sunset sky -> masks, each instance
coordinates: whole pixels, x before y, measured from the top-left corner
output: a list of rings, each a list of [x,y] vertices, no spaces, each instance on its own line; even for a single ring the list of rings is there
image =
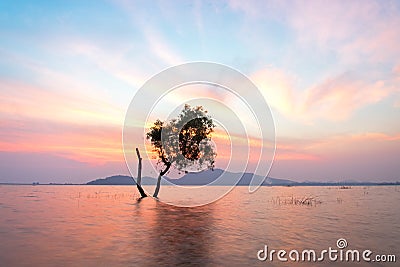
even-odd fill
[[[371,181],[400,181],[400,1],[153,1],[0,1],[0,182],[62,182],[81,183],[97,178],[117,174],[129,174],[122,150],[122,129],[127,108],[136,91],[151,77],[165,68],[191,61],[209,61],[228,65],[247,75],[259,88],[273,111],[276,129],[276,157],[269,176],[300,181],[308,180],[317,181],[348,180]]]

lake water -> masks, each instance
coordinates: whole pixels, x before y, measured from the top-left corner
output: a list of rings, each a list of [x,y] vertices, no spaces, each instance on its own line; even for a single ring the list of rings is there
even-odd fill
[[[190,208],[181,208],[167,205],[148,197],[138,203],[136,189],[132,186],[25,186],[1,185],[0,190],[0,266],[282,266],[352,266],[356,263],[339,261],[333,262],[326,259],[321,262],[281,262],[276,259],[263,261],[257,260],[257,253],[267,245],[269,249],[299,250],[312,249],[318,251],[331,247],[337,249],[336,242],[339,238],[345,238],[348,244],[346,249],[371,250],[375,254],[396,255],[398,262],[376,263],[358,262],[356,266],[399,266],[400,256],[400,186],[354,187],[342,190],[337,187],[262,187],[255,193],[249,194],[246,187],[237,187],[221,200],[205,206]],[[308,205],[299,203],[309,196],[313,197]]]

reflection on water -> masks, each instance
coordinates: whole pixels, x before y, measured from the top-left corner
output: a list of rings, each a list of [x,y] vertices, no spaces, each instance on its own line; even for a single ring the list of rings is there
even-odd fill
[[[207,265],[209,262],[209,258],[212,248],[212,242],[211,229],[213,228],[212,211],[209,207],[193,209],[187,208],[175,208],[164,205],[158,202],[155,211],[155,224],[152,229],[154,233],[151,237],[152,248],[160,248],[161,252],[155,255],[154,260],[161,265],[177,266],[190,264]],[[166,252],[171,257],[165,257]]]
[[[193,208],[180,208],[167,205],[150,198],[137,202],[134,187],[124,186],[0,186],[0,266],[227,266],[286,266],[288,263],[270,262],[259,262],[255,254],[266,245],[273,249],[311,249],[320,250],[335,247],[337,238],[346,238],[351,249],[369,249],[377,253],[396,254],[399,258],[400,236],[400,212],[398,205],[400,198],[400,187],[354,187],[350,189],[341,189],[334,187],[263,187],[254,194],[247,194],[247,187],[238,187],[221,200],[209,205]],[[311,196],[318,200],[308,205],[300,205],[295,200]],[[299,264],[306,266],[330,266],[331,262]],[[334,266],[348,266],[351,264],[337,262]],[[380,266],[396,266],[388,263]]]

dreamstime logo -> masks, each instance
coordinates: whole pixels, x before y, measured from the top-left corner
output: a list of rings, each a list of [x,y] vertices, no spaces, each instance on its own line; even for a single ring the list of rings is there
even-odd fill
[[[341,249],[343,249],[347,247],[347,243],[346,239],[342,238],[338,239],[336,243],[338,248]]]
[[[347,240],[343,238],[337,239],[336,245],[337,249],[331,247],[319,251],[312,249],[305,249],[301,251],[294,249],[289,251],[281,249],[281,250],[269,249],[266,244],[263,249],[257,252],[257,259],[261,261],[272,261],[276,260],[284,262],[288,261],[299,262],[299,261],[306,262],[321,262],[327,260],[334,262],[338,261],[345,262],[396,262],[396,255],[392,254],[374,254],[371,250],[367,249],[362,251],[355,249],[346,249],[348,245]]]
[[[220,175],[206,186],[182,186],[174,184],[171,180],[163,179],[161,188],[160,201],[177,206],[197,206],[207,204],[217,200],[226,194],[237,184],[244,173],[254,173],[249,185],[248,191],[253,192],[261,186],[267,176],[273,161],[275,150],[275,129],[274,122],[270,108],[259,90],[245,75],[234,69],[221,64],[206,62],[192,62],[165,69],[148,80],[135,94],[128,108],[125,119],[123,131],[123,144],[125,160],[132,176],[136,178],[137,168],[136,147],[140,149],[145,167],[150,167],[155,176],[160,172],[151,156],[151,146],[147,141],[145,137],[154,121],[158,119],[164,122],[172,121],[179,116],[179,112],[186,104],[192,107],[203,106],[216,126],[209,145],[199,147],[201,154],[206,154],[202,150],[212,147],[216,153],[215,162],[217,167],[224,170]],[[143,184],[144,189],[148,191],[153,190],[155,185]],[[230,185],[216,187],[211,191],[208,185]],[[198,170],[188,169],[192,172]]]

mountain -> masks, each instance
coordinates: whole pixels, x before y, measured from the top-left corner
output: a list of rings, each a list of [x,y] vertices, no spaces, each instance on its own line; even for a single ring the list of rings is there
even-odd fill
[[[224,181],[216,181],[221,175],[224,171],[220,169],[216,169],[214,170],[207,170],[196,173],[187,173],[182,177],[178,179],[173,179],[165,177],[161,184],[167,184],[172,183],[178,185],[206,185],[214,182],[214,185],[232,185],[236,182],[231,179],[237,179],[241,175],[238,173],[225,172],[226,178]],[[113,176],[95,180],[87,183],[89,185],[134,185],[136,184],[133,178],[129,176],[116,175],[118,176]],[[296,182],[289,180],[267,177],[262,185],[293,185],[297,184]],[[253,175],[252,173],[244,173],[241,177],[237,185],[249,185]],[[142,185],[156,185],[156,179],[151,177],[142,177]],[[263,177],[255,175],[257,180],[261,180]],[[228,178],[233,177],[230,179]]]
[[[166,180],[177,185],[206,185],[211,183],[215,181],[214,185],[230,185],[235,184],[235,181],[227,179],[224,181],[216,181],[221,175],[224,171],[220,169],[216,169],[214,170],[205,170],[201,172],[195,173],[189,173],[178,179],[171,179],[167,177]],[[268,177],[264,180],[263,185],[293,185],[297,183],[290,180],[279,179]],[[249,185],[253,177],[260,181],[264,177],[250,173],[244,173],[241,177],[237,184],[238,185]],[[238,173],[226,172],[227,178],[232,177],[232,179],[236,179],[241,175]]]
[[[104,178],[100,178],[86,183],[88,185],[136,185],[136,178],[130,177],[132,176],[120,175],[114,175],[116,176],[112,176]],[[151,177],[142,177],[142,185],[155,185],[156,183],[156,179]],[[164,184],[165,182],[161,183]]]
[[[238,185],[249,185],[253,175],[252,173],[246,173],[242,174],[237,173],[227,172],[224,180],[218,179],[224,171],[220,169],[207,170],[196,173],[188,173],[178,179],[174,179],[166,177],[162,179],[161,184],[166,185],[170,184],[183,185],[206,185],[212,183],[215,185],[233,185],[237,179],[241,174],[241,177],[237,184]],[[349,181],[333,182],[335,181],[327,182],[314,182],[310,181],[302,182],[297,182],[290,180],[267,177],[262,184],[264,186],[339,186],[343,185],[350,186],[364,185],[362,186],[385,185],[400,185],[400,182],[365,182]],[[90,185],[136,185],[135,180],[130,176],[116,175],[91,181],[86,184]],[[146,177],[142,177],[142,185],[155,185],[157,181],[156,178],[144,176]],[[261,181],[263,178],[262,176],[254,175],[254,177],[257,181]]]
[[[131,176],[115,175],[117,176],[114,176],[98,179],[91,181],[86,184],[90,185],[136,185],[135,181],[133,180]]]

